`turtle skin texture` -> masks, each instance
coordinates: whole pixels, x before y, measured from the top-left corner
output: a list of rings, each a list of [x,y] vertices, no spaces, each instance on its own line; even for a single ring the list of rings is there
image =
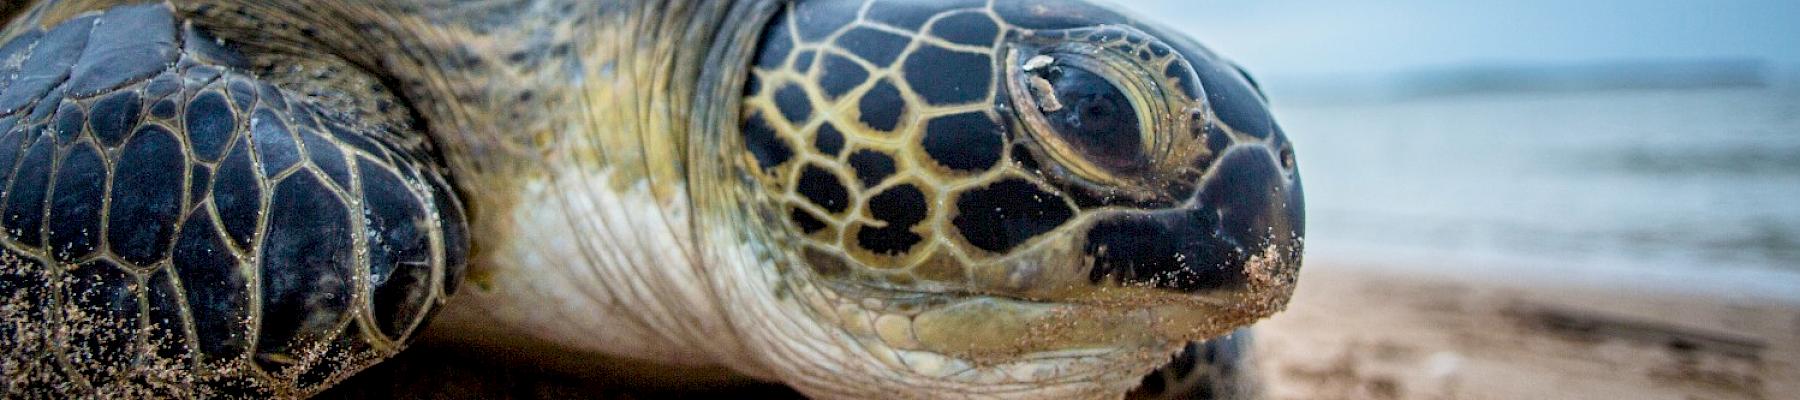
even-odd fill
[[[1300,193],[1291,144],[1269,114],[1261,88],[1246,72],[1183,36],[1111,11],[1074,1],[989,2],[979,1],[899,2],[856,0],[820,0],[792,3],[766,27],[753,65],[741,129],[757,177],[769,192],[792,194],[775,201],[818,275],[855,282],[983,290],[964,283],[1030,246],[1052,239],[1084,217],[1111,209],[1155,210],[1142,215],[1100,222],[1086,232],[1085,255],[1096,263],[1087,277],[1091,284],[1141,285],[1174,292],[1196,293],[1244,286],[1249,257],[1280,240],[1262,230],[1303,232]],[[1021,134],[1023,104],[1008,102],[1008,49],[1024,51],[1009,62],[1025,62],[1038,42],[1086,44],[1084,54],[1114,50],[1150,68],[1167,88],[1204,98],[1211,114],[1193,128],[1198,157],[1148,195],[1118,194],[1117,183],[1068,177],[1066,160],[1031,148],[1048,140]],[[1140,117],[1112,81],[1074,66],[1061,66],[1060,74],[1048,75],[1063,103],[1046,117],[1080,157],[1117,177],[1156,176],[1154,161],[1141,154],[1136,122]],[[1250,328],[1212,339],[1187,343],[1167,366],[1146,376],[1132,398],[1256,398]],[[1293,190],[1255,193],[1291,180]],[[994,74],[946,72],[992,70]]]
[[[275,86],[249,70],[241,54],[180,19],[164,4],[122,6],[81,14],[50,27],[22,32],[0,47],[0,228],[0,347],[5,347],[3,393],[33,397],[303,397],[398,351],[458,282],[468,245],[462,213],[443,176],[418,155],[398,150],[379,132],[406,128],[329,110],[311,96]]]
[[[0,46],[0,342],[5,348],[0,392],[29,397],[306,397],[317,393],[401,351],[462,282],[470,248],[466,214],[440,156],[423,137],[381,81],[327,84],[327,89],[355,88],[348,95],[323,93],[283,71],[272,70],[162,4],[150,3],[80,13],[43,27],[17,27]],[[843,28],[847,22],[793,22],[794,36],[764,35],[749,96],[759,99],[741,129],[758,168],[769,181],[794,179],[782,218],[800,232],[851,238],[832,257],[885,268],[916,266],[930,254],[922,238],[952,236],[982,257],[1027,247],[1078,214],[1105,207],[1158,208],[1163,200],[1087,195],[1075,184],[1026,173],[1028,166],[1051,163],[1003,135],[1007,124],[995,90],[1005,77],[930,74],[932,65],[996,63],[970,51],[997,41],[1000,26],[1062,32],[1060,20],[1001,8],[986,13],[947,14],[933,21],[932,39],[914,51],[883,45],[895,32],[871,31],[837,38],[840,51],[787,54],[781,44],[819,44],[810,30]],[[1144,378],[1135,398],[1205,398],[1247,396],[1249,333],[1240,333],[1187,345],[1168,366]],[[1219,163],[1292,164],[1285,138],[1270,124],[1253,81],[1228,68],[1197,71],[1205,81],[1235,83],[1207,89],[1222,123],[1201,131],[1216,154],[1237,140],[1281,151],[1202,159]],[[1130,254],[1225,254],[1195,248],[1113,252],[1088,280],[1149,285],[1182,293],[1240,283],[1180,262],[1131,258]],[[1090,236],[1095,248],[1129,248],[1132,237],[1192,234],[1155,230],[1189,214],[1173,213],[1117,223]],[[852,105],[855,120],[826,121],[794,93]],[[918,133],[904,150],[870,145],[874,138],[908,129]],[[847,222],[846,210],[871,210],[878,224]],[[925,196],[941,196],[966,214],[926,206]],[[767,76],[815,74],[817,81],[781,82]],[[1106,156],[1121,143],[1079,142]],[[1239,179],[1276,179],[1274,169],[1231,169],[1265,173]],[[860,5],[861,1],[813,1],[809,7]],[[952,21],[993,30],[948,31]],[[871,16],[906,20],[909,14],[884,10]],[[909,276],[931,281],[930,271],[914,267]],[[896,165],[923,166],[910,174],[895,174]],[[0,21],[20,11],[0,5]],[[1172,56],[1145,47],[1145,58]]]

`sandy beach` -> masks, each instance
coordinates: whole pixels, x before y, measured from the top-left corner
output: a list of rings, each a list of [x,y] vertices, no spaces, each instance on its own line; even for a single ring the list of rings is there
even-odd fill
[[[1258,365],[1271,399],[1800,399],[1800,275],[1777,271],[1642,271],[1572,268],[1514,262],[1485,264],[1467,261],[1437,265],[1426,261],[1353,262],[1338,259],[1310,261],[1303,270],[1297,294],[1287,311],[1256,325]],[[468,350],[427,342],[351,380],[324,398],[515,398],[616,397],[653,398],[694,394],[679,388],[670,393],[639,387],[628,380],[601,381],[564,375],[536,366],[468,357]],[[741,383],[716,387],[720,395],[797,396],[779,385]]]
[[[1393,264],[1308,263],[1290,310],[1258,325],[1260,369],[1274,399],[1800,399],[1800,304],[1792,287],[1800,284],[1793,276],[1761,278],[1744,274],[1683,273],[1673,272],[1652,275],[1538,266],[1498,268],[1399,267]]]

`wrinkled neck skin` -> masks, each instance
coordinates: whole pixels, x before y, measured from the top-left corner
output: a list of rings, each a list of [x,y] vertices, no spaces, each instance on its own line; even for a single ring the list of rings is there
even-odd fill
[[[736,281],[703,260],[688,175],[690,122],[707,57],[717,47],[739,42],[732,27],[747,26],[762,13],[747,12],[754,2],[599,2],[572,0],[528,2],[499,6],[481,19],[458,14],[426,19],[451,22],[397,28],[426,44],[408,58],[431,60],[419,70],[424,84],[407,97],[417,99],[469,206],[475,251],[469,279],[429,329],[436,338],[462,345],[470,344],[567,370],[608,375],[648,375],[667,384],[717,380],[733,373],[775,379],[739,338],[737,322],[719,285]],[[470,26],[483,18],[494,21],[492,27]]]
[[[739,170],[749,159],[737,132],[741,94],[757,34],[781,4],[776,0],[704,1],[646,1],[524,0],[450,6],[353,2],[247,5],[269,16],[311,19],[300,25],[325,27],[301,36],[265,39],[330,52],[348,63],[378,73],[408,104],[455,180],[469,212],[473,252],[468,280],[429,327],[428,339],[543,363],[561,369],[683,384],[747,377],[781,381],[815,397],[909,398],[1004,397],[1117,397],[1178,348],[1173,342],[977,358],[898,349],[910,341],[909,317],[917,314],[821,284],[798,261],[765,196]]]

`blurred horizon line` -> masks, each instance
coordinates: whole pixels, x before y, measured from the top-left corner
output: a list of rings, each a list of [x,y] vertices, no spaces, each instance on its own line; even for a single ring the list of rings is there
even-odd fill
[[[1782,63],[1754,57],[1716,57],[1712,58],[1640,58],[1571,62],[1485,61],[1474,60],[1388,72],[1356,73],[1281,73],[1255,76],[1275,100],[1322,101],[1376,100],[1392,101],[1476,95],[1658,90],[1753,89],[1800,87],[1800,64]]]

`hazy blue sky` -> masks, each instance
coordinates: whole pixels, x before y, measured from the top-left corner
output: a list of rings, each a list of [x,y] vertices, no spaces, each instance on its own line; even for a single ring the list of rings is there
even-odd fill
[[[1398,0],[1364,1],[1318,0],[1265,1],[1187,0],[1113,0],[1140,15],[1174,25],[1262,76],[1294,76],[1383,75],[1436,68],[1495,63],[1520,64],[1572,64],[1627,61],[1735,59],[1760,60],[1781,69],[1800,67],[1800,0],[1520,0],[1492,1]]]

